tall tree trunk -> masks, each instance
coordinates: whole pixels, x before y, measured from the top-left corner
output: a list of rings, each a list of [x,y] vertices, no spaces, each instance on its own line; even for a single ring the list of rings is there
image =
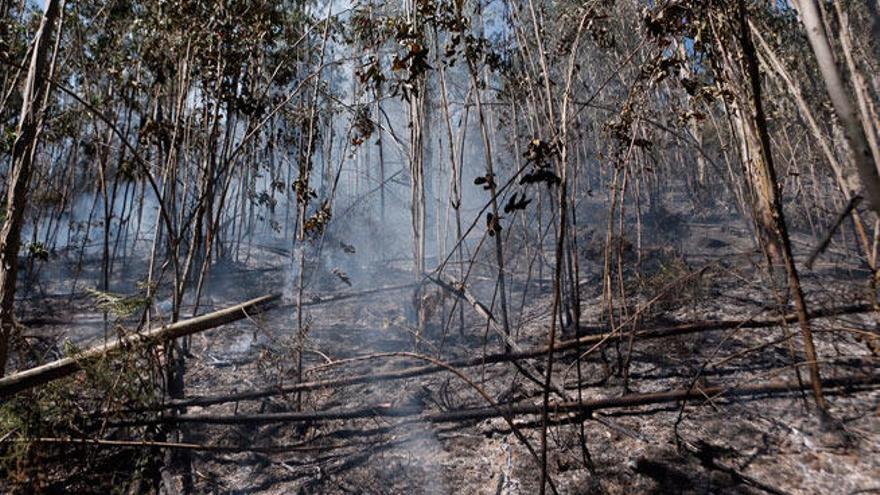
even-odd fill
[[[781,194],[771,151],[771,143],[762,98],[762,87],[757,54],[749,28],[744,0],[739,1],[739,35],[751,101],[744,101],[743,108],[749,110],[745,120],[745,133],[750,153],[751,165],[754,169],[755,187],[760,188],[759,199],[768,203],[760,210],[769,212],[769,217],[761,220],[770,222],[764,226],[769,230],[781,251],[782,258],[788,277],[788,282],[798,319],[811,378],[811,383],[817,407],[824,412],[828,407],[823,394],[817,357],[805,300],[794,259],[783,210]]]
[[[26,81],[22,93],[22,108],[12,152],[10,169],[7,179],[7,197],[5,218],[0,236],[0,376],[4,375],[8,356],[10,340],[15,328],[14,305],[21,231],[28,192],[28,186],[38,140],[41,132],[44,106],[49,90],[48,74],[49,70],[48,57],[52,31],[61,10],[63,0],[47,0],[46,8],[39,28],[36,34]]]
[[[840,71],[835,62],[825,28],[817,0],[799,0],[801,19],[805,27],[808,40],[815,55],[831,101],[837,115],[841,122],[854,166],[845,167],[846,178],[850,189],[856,195],[861,195],[865,197],[874,211],[880,213],[880,179],[867,138]]]

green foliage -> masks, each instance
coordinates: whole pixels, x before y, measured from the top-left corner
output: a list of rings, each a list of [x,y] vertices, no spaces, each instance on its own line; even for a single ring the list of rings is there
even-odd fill
[[[50,252],[46,248],[42,242],[33,242],[28,245],[28,252],[31,257],[38,260],[44,261],[48,261]]]
[[[99,309],[113,314],[119,318],[125,318],[133,315],[146,308],[148,304],[148,300],[141,295],[129,296],[120,295],[89,288],[85,290],[91,295]]]
[[[123,491],[127,483],[143,475],[142,469],[132,467],[147,465],[148,450],[140,449],[123,452],[76,443],[46,443],[37,439],[100,438],[107,433],[104,420],[114,420],[124,410],[148,411],[159,401],[160,376],[158,364],[149,347],[137,345],[127,348],[114,356],[94,361],[80,361],[82,371],[70,377],[52,382],[34,390],[22,392],[0,405],[0,437],[8,439],[0,449],[0,476],[6,479],[5,488],[13,491],[32,492],[48,491],[55,492],[106,493]],[[82,351],[68,342],[65,346],[65,354],[76,359]],[[125,415],[146,419],[156,413],[144,412]]]
[[[2,135],[0,135],[0,153],[11,153],[13,148],[16,137],[16,129],[14,125],[10,123],[2,127]]]

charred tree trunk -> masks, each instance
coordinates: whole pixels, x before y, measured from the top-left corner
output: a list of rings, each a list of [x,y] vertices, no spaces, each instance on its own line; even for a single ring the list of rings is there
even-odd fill
[[[781,256],[787,275],[788,283],[798,319],[811,378],[811,385],[817,407],[823,411],[827,409],[827,404],[823,395],[817,355],[800,278],[793,255],[781,199],[781,192],[773,160],[770,137],[762,97],[762,84],[757,55],[747,20],[746,6],[742,0],[738,4],[736,23],[737,35],[742,54],[743,72],[749,89],[741,93],[741,108],[743,114],[744,160],[748,162],[756,193],[758,220],[761,228],[774,248],[768,256],[768,261],[772,264],[775,250]]]

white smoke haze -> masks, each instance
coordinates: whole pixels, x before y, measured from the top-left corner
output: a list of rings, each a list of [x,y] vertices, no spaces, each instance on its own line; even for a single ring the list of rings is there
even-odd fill
[[[17,264],[0,266],[0,296],[14,295],[14,312],[0,307],[2,372],[53,370],[46,382],[7,394],[0,377],[0,491],[175,493],[741,493],[862,493],[876,485],[876,321],[876,203],[848,179],[871,182],[877,152],[877,95],[874,2],[822,2],[817,25],[832,27],[831,64],[820,67],[815,30],[803,29],[813,2],[699,2],[589,1],[469,2],[102,0],[65,2],[63,16],[50,22],[52,0],[0,1],[0,218],[13,239],[17,214],[23,212]],[[83,353],[55,368],[42,364],[170,323],[199,331],[185,337],[146,339],[95,359]],[[854,119],[829,98],[827,74],[838,70]],[[31,169],[24,199],[13,167]],[[861,132],[867,153],[853,153]],[[270,294],[266,304],[241,304]]]

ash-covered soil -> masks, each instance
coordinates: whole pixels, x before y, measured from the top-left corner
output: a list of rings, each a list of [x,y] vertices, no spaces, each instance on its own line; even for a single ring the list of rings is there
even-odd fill
[[[425,414],[487,405],[480,393],[454,373],[440,372],[414,378],[381,381],[185,410],[188,415],[247,415],[294,411],[326,411],[374,407],[407,408],[417,413],[408,417],[225,425],[185,424],[180,441],[208,446],[240,447],[243,452],[189,451],[196,493],[487,493],[537,493],[541,466],[503,418],[435,424],[422,420]],[[819,419],[808,391],[755,397],[713,398],[602,410],[589,417],[552,414],[548,433],[549,471],[559,493],[868,493],[880,491],[880,389],[828,390],[831,419]],[[412,281],[403,264],[375,262],[351,277],[351,288],[328,272],[307,294],[306,381],[370,375],[427,363],[392,352],[414,351],[445,361],[501,352],[502,344],[470,305],[458,306],[435,285],[426,286],[432,304],[425,333],[419,338],[411,314],[413,288],[400,288],[326,302],[330,298]],[[781,327],[731,329],[634,342],[627,381],[619,367],[629,356],[627,340],[591,352],[582,360],[578,377],[577,350],[559,353],[552,382],[563,385],[568,398],[591,399],[699,386],[735,387],[775,380],[797,380],[792,363],[804,361],[797,324]],[[672,256],[645,246],[640,262],[647,272],[657,274],[677,266],[678,273],[633,285],[628,314],[639,312],[639,329],[699,320],[761,319],[778,316],[777,295],[768,288],[760,254],[744,248],[744,230],[695,225],[688,230],[690,251]],[[193,336],[186,371],[186,396],[200,398],[294,383],[295,309],[289,296],[278,309]],[[871,331],[876,323],[871,314],[813,320],[824,378],[875,374],[878,360],[854,330]],[[263,254],[247,262],[219,264],[210,276],[203,311],[233,304],[289,284],[289,259]],[[517,343],[525,349],[547,345],[553,287],[535,274],[511,277],[511,323]],[[838,307],[863,300],[865,275],[850,261],[831,251],[810,271],[804,271],[804,284],[811,309]],[[541,388],[509,363],[464,368],[460,372],[498,403],[541,404]],[[601,265],[582,266],[582,334],[610,329],[602,316]],[[469,277],[468,289],[488,305],[495,290],[491,257]],[[514,426],[536,450],[540,450],[540,416],[516,416]],[[83,332],[78,337],[83,345],[101,337]],[[574,337],[572,325],[561,330],[560,340]],[[529,361],[543,373],[546,356]],[[55,325],[45,324],[37,330],[51,336]],[[657,285],[671,289],[657,296]]]

